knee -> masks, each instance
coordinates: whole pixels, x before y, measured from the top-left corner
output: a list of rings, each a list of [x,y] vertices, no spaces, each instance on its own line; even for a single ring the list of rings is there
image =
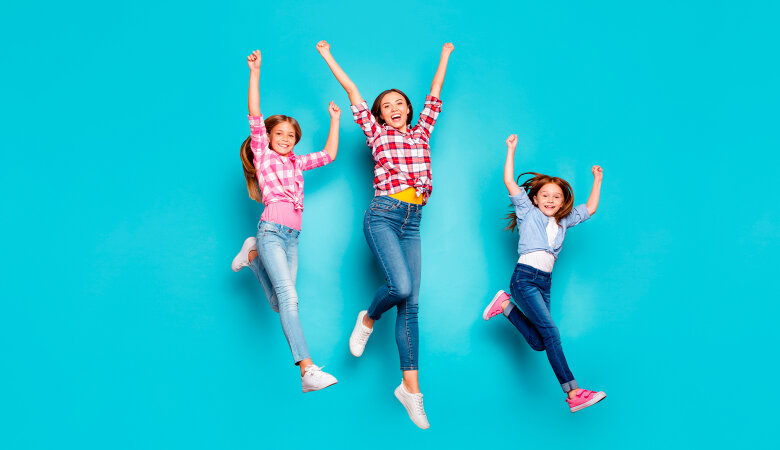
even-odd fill
[[[412,285],[410,280],[406,279],[403,279],[389,284],[389,291],[390,295],[400,300],[405,300],[409,298],[412,294]]]
[[[290,297],[298,297],[294,286],[291,282],[287,281],[275,285],[273,289],[275,294],[279,300],[281,302]]]
[[[290,296],[278,296],[277,312],[298,312],[298,299],[296,295]]]
[[[560,344],[560,336],[559,332],[557,328],[553,327],[554,328],[547,329],[542,332],[544,347],[548,348],[552,346]]]

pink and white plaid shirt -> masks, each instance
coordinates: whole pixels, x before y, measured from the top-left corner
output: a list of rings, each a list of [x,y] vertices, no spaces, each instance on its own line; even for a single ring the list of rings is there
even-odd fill
[[[405,133],[399,131],[388,125],[379,125],[365,102],[351,106],[355,122],[360,125],[367,138],[367,145],[371,147],[375,163],[374,172],[374,180],[375,196],[382,196],[400,192],[410,187],[415,188],[418,196],[423,195],[423,204],[427,203],[428,198],[432,192],[432,179],[429,140],[437,117],[441,110],[441,99],[428,95],[425,100],[425,104],[416,125]]]
[[[282,156],[270,149],[268,136],[262,116],[249,116],[249,120],[251,135],[251,146],[254,156],[254,165],[257,171],[257,178],[261,190],[263,203],[267,206],[273,203],[280,202],[292,203],[296,210],[303,210],[303,190],[304,184],[302,172],[323,166],[332,162],[329,154],[324,150],[297,157],[292,151],[286,156]]]

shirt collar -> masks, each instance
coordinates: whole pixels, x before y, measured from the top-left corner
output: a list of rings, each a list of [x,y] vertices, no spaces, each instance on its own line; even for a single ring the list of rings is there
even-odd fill
[[[297,157],[294,152],[295,151],[292,151],[285,156],[278,154],[280,153],[274,152],[274,153],[277,157],[284,161],[284,160],[288,160],[293,163],[295,163],[297,158]]]
[[[383,124],[385,125],[382,125],[385,129],[389,131],[393,131],[403,135],[407,135],[411,133],[412,126],[409,124],[407,124],[407,130],[406,132],[402,132],[387,124]]]

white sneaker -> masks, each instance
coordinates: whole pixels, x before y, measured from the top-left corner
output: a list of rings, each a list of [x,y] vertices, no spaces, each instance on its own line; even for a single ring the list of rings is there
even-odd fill
[[[366,344],[373,330],[363,325],[363,319],[368,312],[364,310],[359,313],[356,324],[349,339],[349,344],[350,352],[356,357],[361,356],[364,350]]]
[[[305,368],[305,372],[301,379],[302,385],[302,391],[304,393],[323,389],[337,383],[337,379],[333,376],[325,372],[319,367],[313,364]]]
[[[404,387],[402,382],[395,390],[394,394],[406,409],[410,418],[416,426],[422,429],[428,429],[430,426],[425,413],[423,405],[423,394],[419,393],[415,394],[409,393]]]
[[[235,273],[239,271],[244,267],[250,266],[250,263],[248,257],[249,252],[257,249],[256,244],[256,237],[248,237],[244,242],[240,251],[234,258],[232,262],[232,269]]]

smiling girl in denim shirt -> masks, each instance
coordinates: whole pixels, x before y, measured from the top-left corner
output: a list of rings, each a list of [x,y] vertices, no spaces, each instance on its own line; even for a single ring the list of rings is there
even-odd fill
[[[510,135],[506,141],[507,151],[504,172],[504,182],[515,210],[510,216],[510,223],[507,229],[518,227],[519,237],[518,252],[520,256],[511,280],[511,297],[502,290],[497,293],[482,313],[484,321],[503,313],[520,332],[533,349],[539,351],[545,350],[554,372],[567,396],[566,400],[572,413],[605,399],[606,394],[579,388],[563,354],[559,332],[551,317],[550,306],[550,294],[551,272],[562,246],[566,230],[590,218],[597,210],[602,179],[602,170],[600,166],[593,166],[594,183],[587,203],[573,207],[573,194],[569,183],[559,178],[530,172],[522,173],[519,178],[528,174],[534,176],[518,186],[514,178],[514,153],[517,143],[517,135]],[[513,297],[517,305],[511,302]]]

